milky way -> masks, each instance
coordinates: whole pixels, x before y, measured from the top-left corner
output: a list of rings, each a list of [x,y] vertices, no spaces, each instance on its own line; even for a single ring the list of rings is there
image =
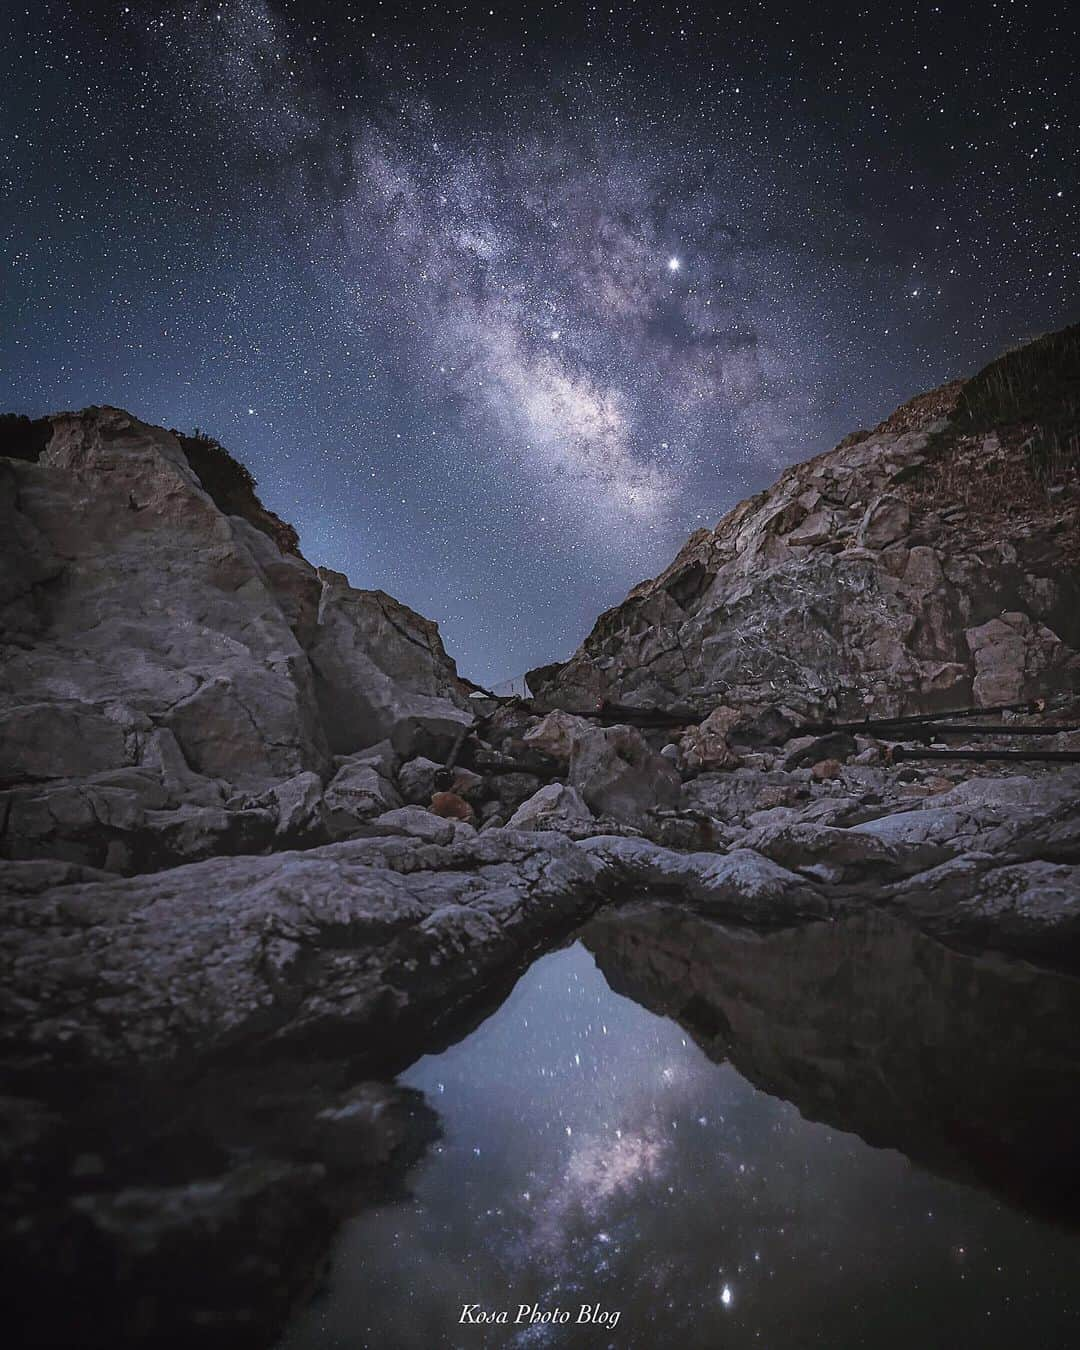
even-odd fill
[[[771,480],[782,465],[818,452],[921,389],[981,364],[1008,343],[1074,319],[1080,256],[1077,246],[1075,104],[1063,55],[1077,39],[1068,8],[901,6],[874,18],[839,6],[749,9],[731,16],[692,6],[353,6],[271,0],[67,5],[51,1],[10,16],[15,64],[5,89],[3,405],[30,414],[105,401],[154,421],[212,432],[254,469],[266,502],[298,525],[305,553],[365,586],[381,586],[438,620],[465,672],[488,682],[569,653],[599,611],[668,562],[686,535]]]

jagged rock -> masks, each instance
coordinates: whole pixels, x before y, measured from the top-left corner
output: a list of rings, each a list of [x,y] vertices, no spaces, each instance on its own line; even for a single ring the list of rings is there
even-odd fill
[[[138,865],[159,865],[140,810],[220,809],[230,794],[255,797],[300,774],[328,772],[330,749],[353,751],[392,736],[400,753],[414,754],[450,743],[473,721],[466,692],[431,623],[381,593],[353,590],[338,573],[318,572],[297,554],[295,533],[260,505],[249,476],[215,444],[150,427],[116,408],[94,408],[45,419],[38,459],[0,460],[0,577],[0,625],[5,636],[0,674],[0,784],[22,794],[0,843],[4,856],[25,856],[29,850],[100,864],[113,844]],[[158,782],[160,799],[120,797],[114,784],[89,784],[102,775],[139,767]],[[73,793],[84,788],[102,811],[94,843]],[[194,827],[180,830],[187,848]],[[163,833],[155,819],[149,836]]]
[[[402,764],[397,776],[397,783],[404,801],[408,803],[427,806],[436,790],[436,775],[445,768],[442,764],[421,755]]]
[[[424,826],[454,832],[444,847],[408,835],[350,840],[301,852],[214,859],[138,877],[70,883],[28,895],[26,868],[43,864],[0,863],[6,967],[0,1056],[8,1067],[53,1062],[107,1065],[160,1064],[181,1055],[218,1054],[242,1043],[249,1055],[269,1044],[318,1044],[323,1055],[346,1040],[354,1057],[384,1055],[396,1037],[421,1034],[429,1019],[475,997],[486,981],[506,973],[536,941],[583,917],[597,902],[598,863],[576,846],[552,834],[473,830],[412,807],[406,829],[423,815]],[[47,876],[28,879],[56,883],[55,863]],[[22,886],[6,884],[13,869]]]
[[[145,827],[150,842],[139,842],[146,855],[145,861],[149,866],[173,865],[214,856],[259,852],[270,847],[275,837],[278,817],[272,809],[246,809],[230,811],[214,807],[182,806],[170,811],[150,811],[145,814]]]
[[[681,762],[689,773],[710,772],[737,767],[741,761],[740,756],[730,747],[729,736],[732,728],[742,717],[738,710],[722,706],[714,710],[703,722],[684,733],[679,742]]]
[[[881,549],[905,536],[910,528],[910,513],[907,503],[901,498],[892,494],[884,494],[868,506],[857,532],[856,539],[859,546],[872,549]]]
[[[507,822],[507,829],[526,830],[560,830],[566,827],[573,829],[595,821],[595,817],[574,787],[556,783],[544,786],[518,808]]]
[[[462,822],[416,805],[408,805],[385,813],[371,820],[366,832],[377,837],[384,835],[402,835],[441,845],[447,845],[455,841],[457,824]]]
[[[277,818],[275,837],[294,843],[307,839],[317,840],[324,829],[323,810],[323,784],[318,775],[307,771],[272,787],[265,795]]]
[[[546,754],[563,766],[569,765],[576,738],[592,730],[592,724],[584,719],[559,710],[555,710],[526,732],[522,739],[525,745]]]
[[[964,946],[997,948],[1068,969],[1080,970],[1080,866],[1038,859],[1002,866],[993,854],[972,851],[890,887],[884,898],[896,913],[912,918],[933,935]]]
[[[743,847],[753,849],[785,867],[806,872],[827,881],[849,881],[890,879],[932,867],[947,857],[947,851],[931,845],[913,843],[898,839],[888,840],[873,834],[800,820],[767,825],[752,830],[740,840]]]
[[[318,572],[322,587],[317,630],[309,654],[315,674],[315,686],[332,749],[345,754],[388,737],[402,758],[409,758],[428,745],[447,752],[460,732],[474,722],[466,695],[445,652],[436,626],[383,592],[354,590],[343,575],[321,567]]]
[[[608,815],[626,824],[641,827],[656,808],[673,808],[681,802],[681,780],[669,761],[653,751],[638,732],[628,726],[596,727],[575,739],[569,770],[569,780],[596,815]]]
[[[719,702],[756,707],[779,701],[802,717],[888,715],[926,711],[1042,695],[1076,683],[1080,628],[1080,489],[1073,472],[1049,496],[1029,452],[1032,443],[1056,443],[1062,418],[1076,415],[1055,403],[1055,389],[1073,388],[1079,372],[1075,328],[1008,353],[978,375],[913,400],[868,434],[847,438],[833,451],[787,469],[772,487],[737,505],[711,529],[697,530],[662,574],[635,587],[621,604],[603,614],[570,661],[529,671],[528,680],[540,707],[584,711],[602,702],[668,708],[690,704],[703,716]],[[1002,617],[1002,610],[1024,617],[1012,637],[969,647],[963,637]],[[1027,389],[1022,437],[993,391],[1002,387]]]
[[[357,827],[401,805],[401,799],[392,782],[380,774],[375,764],[359,756],[355,761],[347,756],[325,790],[323,800],[327,828],[332,838],[349,838]]]
[[[972,692],[977,705],[994,706],[1020,701],[1027,690],[1038,688],[1040,675],[1057,667],[1071,667],[1080,675],[1080,663],[1066,650],[1055,632],[1041,624],[1033,624],[1028,615],[1017,612],[1008,612],[980,626],[966,629],[965,638],[973,658],[976,672]]]

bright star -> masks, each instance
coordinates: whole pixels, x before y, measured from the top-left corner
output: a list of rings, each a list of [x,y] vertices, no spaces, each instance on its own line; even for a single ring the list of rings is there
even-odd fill
[[[679,258],[673,255],[668,261],[667,267],[670,271],[675,272],[679,270],[681,266],[681,262]]]

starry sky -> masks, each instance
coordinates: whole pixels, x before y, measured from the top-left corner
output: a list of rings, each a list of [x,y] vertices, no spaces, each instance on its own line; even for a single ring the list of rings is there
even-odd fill
[[[327,4],[321,0],[25,1],[4,7],[0,337],[0,408],[29,414],[114,403],[151,422],[214,434],[254,471],[264,502],[298,527],[305,556],[393,594],[438,621],[463,673],[488,684],[571,653],[598,613],[669,562],[687,534],[770,482],[782,466],[828,448],[854,427],[874,424],[910,395],[983,364],[1007,345],[1076,320],[1080,273],[1076,67],[1078,10],[1068,3],[724,4]]]
[[[410,1197],[359,1213],[339,1238],[328,1285],[296,1319],[278,1350],[357,1350],[361,1347],[610,1347],[755,1350],[759,1347],[896,1350],[974,1344],[989,1350],[1072,1345],[1080,1312],[1076,1281],[1077,1235],[1027,1217],[988,1194],[925,1173],[894,1150],[872,1148],[853,1133],[804,1119],[794,1105],[758,1090],[729,1063],[713,1064],[679,1026],[612,992],[581,943],[538,960],[491,1019],[448,1051],[421,1059],[403,1076],[439,1113],[444,1134],[409,1181]],[[573,1313],[568,1326],[512,1324],[521,1303]],[[508,1326],[461,1326],[456,1322],[465,1303],[509,1311]],[[614,1332],[575,1321],[583,1304],[621,1314]],[[809,1085],[818,1071],[810,1059],[803,1068]]]

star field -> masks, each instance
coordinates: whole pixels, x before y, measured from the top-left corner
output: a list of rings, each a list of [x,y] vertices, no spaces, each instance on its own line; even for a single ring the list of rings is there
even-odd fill
[[[600,611],[668,562],[686,535],[770,481],[782,465],[821,451],[920,390],[978,366],[1009,344],[1075,319],[1079,271],[1074,11],[1066,4],[750,5],[356,5],[257,0],[67,4],[48,0],[8,10],[0,248],[5,274],[0,382],[4,408],[31,413],[114,402],[153,422],[213,433],[255,471],[265,502],[298,527],[306,556],[394,594],[437,620],[465,674],[490,682],[569,653]]]
[[[927,1174],[892,1149],[873,1148],[853,1134],[804,1119],[795,1106],[757,1089],[730,1064],[711,1063],[679,1026],[612,992],[582,945],[539,959],[492,1018],[448,1051],[420,1059],[401,1080],[422,1090],[442,1120],[444,1134],[410,1181],[408,1198],[360,1213],[342,1231],[326,1291],[297,1317],[279,1350],[352,1350],[356,1347],[510,1346],[727,1347],[816,1347],[827,1350],[978,1344],[988,1347],[1071,1345],[1078,1320],[1075,1235],[1025,1217],[989,1195]],[[570,1326],[512,1324],[520,1303],[572,1311]],[[459,1326],[465,1302],[509,1311],[508,1326]],[[573,1324],[583,1302],[622,1313],[615,1331]]]

